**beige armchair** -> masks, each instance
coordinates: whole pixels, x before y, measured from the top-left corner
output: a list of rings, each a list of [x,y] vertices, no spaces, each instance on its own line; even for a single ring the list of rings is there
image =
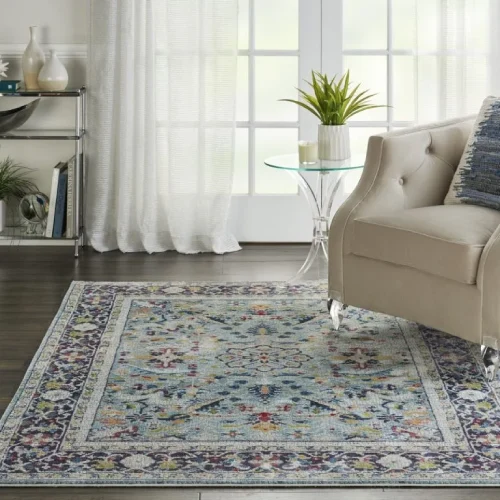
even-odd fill
[[[492,380],[499,366],[500,332],[500,211],[469,205],[442,205],[474,123],[474,116],[375,136],[370,138],[364,172],[356,189],[335,215],[331,225],[329,248],[329,307],[335,327],[339,326],[343,305],[350,305],[385,313],[421,323],[481,345],[487,376]]]

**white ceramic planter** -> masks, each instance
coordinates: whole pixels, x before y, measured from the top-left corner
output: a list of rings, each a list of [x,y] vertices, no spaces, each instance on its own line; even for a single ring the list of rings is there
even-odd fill
[[[26,89],[30,90],[34,90],[38,89],[38,77],[41,70],[45,63],[45,56],[37,41],[37,26],[30,26],[30,41],[24,53],[22,60],[22,67]]]
[[[320,160],[338,161],[347,159],[351,156],[350,147],[349,129],[347,125],[334,126],[322,125],[320,123],[318,131],[318,155]]]
[[[68,73],[65,67],[59,59],[55,50],[51,50],[49,58],[41,70],[38,76],[38,84],[41,89],[47,91],[60,91],[65,90],[68,84]]]
[[[7,211],[7,206],[4,200],[0,200],[0,232],[4,231],[5,227],[6,227]]]

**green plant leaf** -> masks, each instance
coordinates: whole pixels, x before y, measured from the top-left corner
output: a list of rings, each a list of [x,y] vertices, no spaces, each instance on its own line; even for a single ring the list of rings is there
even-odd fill
[[[299,100],[287,99],[281,99],[281,101],[292,102],[302,107],[310,112],[320,120],[323,125],[344,125],[348,119],[357,114],[367,110],[387,106],[371,104],[371,99],[377,94],[369,94],[368,90],[360,91],[360,84],[355,85],[353,89],[349,70],[337,80],[337,75],[330,79],[327,74],[316,71],[311,71],[311,82],[306,82],[310,87],[313,93],[309,93],[301,89],[297,89],[299,93]]]
[[[38,191],[36,184],[31,181],[28,177],[33,171],[33,170],[16,163],[9,157],[0,162],[0,200],[5,200],[11,197],[20,198],[29,193]]]
[[[296,100],[288,99],[281,99],[280,101],[286,102],[290,102],[294,103],[303,108],[307,110],[313,114],[319,119],[321,120],[321,116],[317,113],[315,109],[302,102]]]

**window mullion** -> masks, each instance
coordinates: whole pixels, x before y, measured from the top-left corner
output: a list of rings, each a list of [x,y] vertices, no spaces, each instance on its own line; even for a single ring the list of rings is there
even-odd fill
[[[349,121],[349,126],[352,128],[364,128],[369,127],[378,128],[378,127],[389,128],[390,125],[394,128],[407,127],[411,126],[415,123],[412,121],[393,121],[390,123],[387,121]]]
[[[333,75],[343,73],[343,0],[322,0],[322,72]]]
[[[249,73],[249,127],[248,131],[249,135],[248,140],[249,166],[248,170],[249,178],[249,195],[255,195],[256,176],[255,167],[256,169],[255,132],[255,89],[256,85],[255,76],[255,0],[249,0],[249,49],[248,53]]]
[[[249,56],[251,52],[255,56],[266,56],[293,57],[297,57],[300,55],[300,51],[296,50],[279,50],[273,49],[269,50],[265,49],[255,49],[251,51],[249,50],[239,50],[237,55],[244,56]]]
[[[387,47],[388,51],[387,60],[387,95],[388,103],[387,114],[389,126],[389,129],[392,129],[392,125],[394,118],[393,108],[394,100],[394,65],[393,42],[393,0],[387,0]]]
[[[307,91],[311,90],[305,82],[311,80],[311,70],[321,71],[322,59],[322,35],[321,31],[322,19],[322,0],[299,0],[299,47],[300,51],[299,64],[299,70],[297,86],[298,87]],[[315,140],[317,137],[317,120],[312,114],[299,107],[299,137],[304,140]]]

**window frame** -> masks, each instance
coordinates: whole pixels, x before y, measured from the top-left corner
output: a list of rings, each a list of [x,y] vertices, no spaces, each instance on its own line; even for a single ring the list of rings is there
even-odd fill
[[[315,119],[303,109],[299,108],[299,119],[295,122],[277,121],[267,122],[255,120],[255,57],[272,56],[299,58],[299,86],[303,87],[302,81],[310,78],[311,67],[329,75],[342,74],[346,69],[343,59],[347,56],[363,56],[386,57],[386,68],[387,110],[385,120],[350,120],[349,125],[351,129],[378,128],[388,131],[415,125],[418,121],[419,102],[418,95],[418,84],[419,64],[417,54],[436,57],[438,79],[443,81],[444,57],[455,54],[445,50],[442,32],[438,32],[437,37],[439,44],[435,51],[417,52],[416,43],[414,48],[404,49],[394,48],[394,4],[399,0],[385,0],[387,5],[387,41],[385,49],[346,49],[343,42],[344,28],[343,3],[350,0],[299,0],[299,50],[264,50],[255,48],[255,0],[249,0],[249,45],[248,49],[238,51],[238,55],[248,57],[249,71],[249,121],[237,121],[238,129],[248,129],[248,192],[242,196],[294,196],[289,194],[262,194],[256,192],[256,148],[255,133],[259,128],[299,129],[299,139],[314,140],[317,136]],[[414,120],[396,120],[394,111],[395,97],[395,58],[401,56],[412,57],[414,70]],[[494,88],[500,93],[500,67],[491,63],[489,69]],[[438,101],[436,119],[446,119],[446,100],[442,94]],[[500,53],[500,31],[498,31],[498,40],[493,41],[491,56],[497,61]],[[491,8],[500,14],[500,3],[496,0],[491,0]],[[436,5],[438,18],[443,15],[443,3],[438,1]],[[445,92],[444,85],[438,83],[441,94]],[[492,14],[492,23],[497,22]]]
[[[394,102],[394,56],[415,56],[414,50],[393,49],[392,38],[393,0],[387,0],[387,49],[345,49],[343,45],[343,5],[345,0],[299,0],[299,49],[295,50],[255,49],[255,0],[248,0],[249,11],[248,48],[238,50],[238,57],[248,57],[248,121],[236,121],[236,128],[248,130],[248,193],[234,193],[234,196],[292,196],[296,194],[266,194],[256,192],[256,130],[261,129],[299,129],[299,139],[314,140],[317,135],[315,118],[300,107],[298,121],[257,121],[255,115],[256,107],[256,57],[297,57],[299,64],[298,86],[303,87],[301,83],[306,79],[310,79],[310,72],[313,68],[328,74],[340,74],[344,72],[344,56],[383,56],[387,58],[387,111],[386,120],[350,120],[349,125],[353,128],[379,128],[390,130],[414,125],[414,121],[395,120],[392,106]]]
[[[294,50],[256,49],[255,38],[255,0],[248,0],[249,10],[249,34],[248,49],[238,49],[238,57],[248,57],[248,121],[236,120],[237,129],[248,129],[248,193],[233,193],[233,196],[297,196],[299,192],[293,194],[279,193],[272,194],[260,193],[256,192],[256,130],[261,129],[292,129],[297,130],[299,139],[307,138],[311,139],[316,137],[314,117],[310,116],[305,110],[299,108],[297,121],[256,121],[256,57],[295,57],[298,61],[298,72],[296,86],[304,87],[301,83],[304,79],[309,79],[311,68],[319,68],[321,64],[321,22],[322,0],[298,0],[299,8],[299,48]]]
[[[415,56],[415,51],[411,49],[395,49],[393,45],[393,0],[387,0],[387,49],[344,49],[343,38],[344,27],[343,22],[343,4],[345,0],[323,0],[323,46],[336,47],[334,51],[338,54],[333,54],[323,51],[322,58],[322,71],[331,74],[342,74],[346,69],[344,63],[344,56],[381,56],[386,57],[387,65],[386,83],[387,87],[387,120],[358,120],[354,119],[349,121],[349,126],[353,128],[385,128],[389,130],[411,126],[416,122],[412,120],[395,120],[393,107],[394,103],[394,56]],[[415,66],[416,70],[416,61],[414,61]],[[414,83],[416,88],[416,80]]]

